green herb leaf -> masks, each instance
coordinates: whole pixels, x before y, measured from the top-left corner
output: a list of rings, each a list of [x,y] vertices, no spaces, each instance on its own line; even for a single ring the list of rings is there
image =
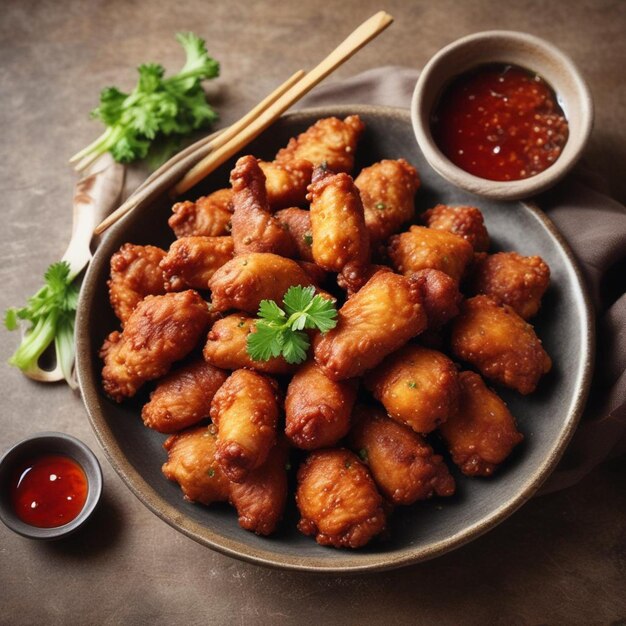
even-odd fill
[[[255,325],[255,331],[249,334],[247,337],[246,345],[248,354],[255,360],[266,361],[273,357],[277,357],[281,354],[284,342],[283,332],[279,329],[269,323],[262,320],[258,320]]]
[[[172,136],[179,141],[181,136],[208,125],[217,119],[217,114],[207,102],[205,94],[200,84],[202,80],[213,78],[219,74],[219,63],[208,56],[204,41],[192,33],[184,33],[176,35],[186,54],[186,61],[179,73],[166,78],[164,67],[155,63],[142,64],[138,68],[138,84],[131,93],[125,93],[115,87],[107,87],[101,91],[99,106],[93,110],[91,116],[102,121],[107,128],[103,135],[72,158],[71,162],[78,162],[88,156],[97,156],[109,151],[117,161],[128,162],[147,157],[153,141]],[[162,144],[150,158],[153,165],[177,147],[176,141],[169,141]]]
[[[50,265],[44,276],[45,284],[38,292],[28,299],[26,306],[19,309],[11,308],[6,311],[4,318],[5,327],[9,330],[16,330],[19,326],[19,320],[28,321],[30,325],[23,337],[19,347],[9,360],[10,364],[26,371],[36,368],[39,358],[53,341],[55,344],[57,361],[68,383],[73,384],[72,374],[75,352],[73,335],[74,331],[74,321],[78,298],[78,287],[73,282],[69,264],[64,261]]]
[[[307,334],[301,331],[293,331],[284,334],[284,344],[282,350],[282,354],[286,361],[291,364],[297,364],[306,360],[307,352],[310,346],[310,342]]]
[[[315,288],[311,286],[304,287],[299,285],[288,288],[283,300],[284,309],[280,308],[276,302],[269,300],[261,300],[254,332],[247,336],[247,353],[255,360],[267,360],[272,357],[281,356],[289,363],[297,364],[305,361],[310,344],[310,340],[304,328],[317,329],[325,333],[336,325],[337,311],[332,301],[315,294]]]
[[[259,307],[258,316],[266,320],[280,324],[286,320],[286,313],[272,300],[261,300]]]

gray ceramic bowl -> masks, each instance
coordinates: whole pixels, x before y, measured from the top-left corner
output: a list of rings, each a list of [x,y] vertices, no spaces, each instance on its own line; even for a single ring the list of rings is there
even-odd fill
[[[593,334],[590,309],[578,269],[565,242],[540,210],[524,203],[480,202],[495,249],[515,249],[524,254],[541,254],[551,267],[553,280],[537,322],[537,330],[555,363],[553,372],[545,378],[536,393],[528,397],[501,390],[527,439],[491,480],[467,479],[453,469],[459,487],[455,497],[424,502],[408,507],[399,507],[390,520],[388,537],[355,552],[323,547],[296,531],[297,515],[292,494],[281,530],[271,538],[259,537],[240,528],[233,510],[225,505],[205,507],[184,501],[178,485],[164,479],[160,468],[166,457],[162,444],[166,437],[144,427],[139,414],[149,390],[120,405],[109,400],[102,391],[98,351],[106,335],[118,325],[109,305],[106,283],[111,255],[125,242],[169,246],[174,238],[166,223],[173,202],[167,198],[167,184],[159,198],[138,208],[110,230],[100,245],[83,283],[77,318],[77,347],[79,380],[91,423],[112,465],[136,496],[163,520],[195,540],[231,556],[266,565],[294,569],[336,572],[377,570],[402,566],[440,555],[467,542],[497,525],[531,497],[554,468],[577,424],[588,391],[592,359]],[[357,153],[357,168],[385,158],[406,158],[418,167],[423,184],[415,199],[419,212],[438,203],[473,203],[477,199],[442,180],[429,166],[415,144],[408,111],[383,107],[343,106],[304,110],[285,116],[248,147],[246,152],[268,159],[292,137],[323,116],[359,114],[367,126]],[[228,162],[188,196],[195,197],[226,185],[234,160]]]
[[[544,40],[528,34],[511,31],[487,31],[470,35],[453,42],[435,54],[422,71],[416,85],[411,105],[412,124],[419,146],[432,168],[451,183],[475,194],[492,198],[511,200],[530,197],[554,185],[573,167],[580,157],[589,137],[593,124],[593,106],[589,91],[583,78],[572,61],[558,49]],[[487,180],[470,174],[454,164],[441,152],[433,139],[430,126],[431,114],[443,89],[454,77],[480,65],[491,63],[515,64],[538,74],[552,86],[569,123],[569,137],[560,156],[549,168],[534,176],[523,180],[506,182]]]
[[[102,492],[102,472],[98,461],[94,454],[83,442],[69,435],[56,432],[42,432],[28,437],[11,447],[0,459],[0,518],[5,525],[16,533],[31,539],[48,540],[60,539],[74,532],[84,524],[96,508]],[[88,494],[84,507],[75,519],[64,525],[51,528],[41,528],[29,525],[17,517],[10,501],[8,483],[12,479],[16,466],[39,455],[56,454],[70,457],[82,467],[88,481]]]

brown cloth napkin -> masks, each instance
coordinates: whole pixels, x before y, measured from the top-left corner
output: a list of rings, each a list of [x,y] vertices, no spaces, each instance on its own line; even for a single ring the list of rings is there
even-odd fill
[[[581,422],[561,462],[539,493],[546,493],[574,485],[607,456],[626,452],[626,208],[598,191],[598,180],[594,180],[592,174],[580,167],[553,190],[537,198],[537,204],[546,212],[569,243],[582,269],[596,310],[597,336],[596,362],[590,397]],[[381,67],[363,73],[343,81],[322,85],[300,103],[300,107],[334,104],[375,104],[408,108],[419,71],[404,67]]]

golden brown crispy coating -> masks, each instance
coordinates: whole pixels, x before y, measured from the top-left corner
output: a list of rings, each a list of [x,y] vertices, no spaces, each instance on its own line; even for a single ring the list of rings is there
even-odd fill
[[[310,262],[314,262],[312,250],[312,244],[313,240],[311,226],[310,211],[294,207],[279,210],[275,215],[276,219],[289,231],[292,236],[297,249],[297,258]]]
[[[550,269],[540,256],[522,256],[515,252],[502,252],[492,255],[476,255],[471,277],[471,287],[474,293],[488,295],[499,301],[512,307],[522,317],[527,320],[534,316],[539,310],[541,303],[541,299],[548,287],[550,279]]]
[[[183,358],[192,351],[209,325],[211,317],[207,303],[193,289],[178,293],[172,293],[160,296],[147,296],[135,309],[127,321],[122,333],[115,331],[110,334],[101,348],[100,355],[105,363],[102,373],[104,389],[111,398],[119,402],[125,397],[132,397],[143,383],[160,377],[167,373],[173,363]]]
[[[159,432],[168,434],[176,432],[193,425],[205,418],[209,417],[212,399],[219,388],[225,381],[229,374],[201,360],[197,360],[171,372],[160,381],[150,397],[150,401],[143,407],[142,418],[145,425]]]
[[[467,300],[463,303],[460,314],[452,323],[451,347],[456,356],[474,365],[484,376],[516,390],[523,394],[528,394],[534,391],[541,376],[550,370],[551,362],[532,326],[526,322],[508,305],[501,305],[488,296],[481,295]]]
[[[420,185],[420,180],[416,169],[404,159],[384,160],[362,170],[354,182],[360,193],[364,208],[366,224],[370,235],[370,239],[373,243],[386,240],[389,236],[399,231],[402,225],[412,220],[415,214],[414,201],[415,194]]]
[[[231,173],[230,181],[234,192],[233,204],[234,210],[232,217],[232,235],[235,253],[240,254],[252,252],[269,252],[290,257],[296,255],[296,246],[292,236],[271,213],[265,186],[265,177],[255,157],[248,155],[239,159]]]
[[[459,290],[457,281],[441,271],[432,269],[424,269],[413,273],[413,278],[421,280],[424,307],[428,321],[428,330],[436,331],[459,313],[459,307],[462,300],[462,295]]]
[[[342,380],[359,376],[376,366],[388,355],[426,328],[427,320],[423,305],[422,288],[419,280],[398,275],[391,272],[377,272],[362,289],[348,299],[338,312],[337,326],[326,334],[317,336],[314,341],[315,359],[327,376],[334,380]]]
[[[261,466],[265,461],[276,440],[276,424],[279,412],[276,384],[271,379],[250,370],[240,369],[231,374],[214,396],[210,413],[213,423],[218,427],[218,437],[216,457],[227,477],[234,482],[241,482],[253,470]]]
[[[418,433],[428,433],[447,420],[456,408],[459,391],[457,371],[452,361],[440,352],[416,345],[408,345],[388,357],[365,378],[365,385],[385,407],[390,416],[397,421],[408,426]]]
[[[303,206],[306,202],[307,187],[311,181],[313,166],[310,161],[302,159],[294,159],[289,161],[281,162],[275,161],[271,162],[259,161],[259,165],[265,176],[265,185],[269,207],[274,211],[288,207]]]
[[[288,446],[280,440],[270,451],[264,465],[250,472],[241,483],[230,483],[230,502],[237,510],[240,526],[259,535],[269,535],[275,530],[283,515],[287,498],[288,485],[287,478]]]
[[[171,436],[165,441],[164,446],[168,453],[168,460],[162,467],[162,472],[168,479],[179,483],[186,500],[197,502],[207,505],[216,502],[229,500],[230,484],[220,467],[215,458],[216,448],[216,431],[213,425],[196,428]]]
[[[471,476],[489,476],[509,455],[514,447],[523,440],[523,435],[517,431],[515,421],[504,402],[492,390],[488,389],[479,375],[473,372],[466,371],[461,373],[459,378],[461,391],[460,396],[459,409],[441,428],[441,433],[447,444],[454,462],[464,474]]]
[[[385,528],[386,520],[382,498],[378,492],[368,470],[353,453],[343,449],[326,449],[311,453],[299,469],[296,501],[301,517],[297,528],[306,535],[314,535],[318,544],[339,547],[357,548],[366,544]]]
[[[246,345],[248,335],[255,330],[255,319],[241,314],[233,314],[216,321],[210,331],[203,352],[204,359],[209,363],[217,367],[229,370],[236,370],[242,368],[250,368],[268,374],[290,374],[295,370],[295,366],[287,363],[283,357],[272,357],[266,361],[256,361],[251,359],[247,352]]]
[[[310,212],[312,235],[312,253],[316,264],[329,271],[340,272],[346,268],[354,268],[355,272],[363,271],[369,264],[370,255],[369,248],[369,237],[365,221],[363,207],[358,191],[351,177],[345,173],[335,174],[328,170],[316,167],[307,198],[311,201]]]
[[[215,311],[224,311],[233,309],[256,314],[261,300],[268,299],[281,303],[284,295],[290,286],[296,285],[309,286],[314,284],[311,278],[295,261],[270,253],[250,253],[237,256],[216,271],[209,282],[209,287],[212,292],[212,301]]]
[[[167,254],[161,262],[160,267],[166,281],[165,286],[167,291],[176,291],[186,288],[201,289],[208,290],[208,281],[218,268],[223,265],[233,257],[233,239],[229,236],[211,237],[199,236],[181,237],[173,242]]]
[[[325,283],[329,274],[324,269],[312,262],[298,260],[297,262],[301,269],[308,275],[315,285],[321,285]]]
[[[283,163],[292,161],[296,159],[306,159],[316,167],[325,163],[327,168],[335,172],[352,172],[357,143],[365,127],[358,115],[352,115],[347,117],[342,121],[334,117],[321,119],[297,137],[290,140],[287,146],[279,151],[276,156],[276,161]]]
[[[159,264],[166,254],[164,250],[151,245],[143,246],[126,243],[112,256],[110,261],[111,273],[108,283],[110,301],[113,309],[123,326],[130,315],[140,301],[148,295],[160,295],[165,293],[164,277]]]
[[[356,397],[357,386],[356,381],[335,382],[329,379],[314,361],[309,361],[300,367],[289,383],[285,400],[286,435],[296,447],[308,450],[332,446],[347,434],[350,426],[350,417]]]
[[[460,236],[443,230],[436,230],[419,226],[411,226],[409,231],[393,236],[389,239],[388,253],[394,267],[399,272],[407,275],[422,269],[437,269],[444,272],[459,282],[473,256],[472,246]]]
[[[472,206],[450,206],[440,204],[422,214],[422,220],[429,228],[447,231],[461,236],[471,244],[475,252],[487,251],[489,247],[489,237],[481,211],[477,208]]]
[[[173,215],[169,218],[168,223],[178,237],[193,236],[206,236],[215,237],[229,234],[233,208],[232,202],[233,198],[233,192],[231,188],[217,190],[207,196],[200,197],[194,202],[188,201],[178,202],[172,207]]]
[[[418,500],[424,500],[434,495],[445,496],[453,495],[455,490],[455,482],[441,456],[435,454],[424,438],[409,428],[389,419],[383,410],[373,407],[360,406],[355,412],[355,424],[350,433],[350,446],[368,466],[377,485],[383,495],[392,503],[398,505],[409,505]]]
[[[386,272],[390,272],[394,271],[389,266],[383,265],[371,264],[364,269],[360,268],[355,269],[359,270],[354,272],[355,268],[348,268],[336,276],[338,286],[345,290],[349,296],[357,292],[379,271]]]

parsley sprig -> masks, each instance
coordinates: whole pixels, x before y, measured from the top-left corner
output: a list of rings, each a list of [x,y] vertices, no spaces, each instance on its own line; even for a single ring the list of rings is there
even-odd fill
[[[266,361],[273,357],[283,356],[286,361],[291,364],[301,363],[306,359],[310,341],[305,329],[316,329],[325,334],[336,326],[337,311],[332,301],[315,294],[314,286],[304,287],[299,285],[290,287],[283,298],[283,309],[274,300],[264,300],[260,303],[256,325],[256,332],[250,333],[247,338],[247,352],[253,360]]]
[[[72,157],[69,162],[76,163],[82,160],[90,161],[94,158],[109,151],[117,162],[127,162],[145,158],[154,140],[160,140],[160,147],[177,145],[175,140],[216,120],[218,115],[207,102],[200,81],[219,76],[219,63],[208,55],[204,40],[192,33],[179,33],[176,37],[186,53],[186,61],[179,73],[165,78],[165,69],[159,64],[151,63],[140,65],[138,69],[139,77],[138,84],[131,93],[126,93],[115,87],[107,87],[101,91],[100,104],[91,114],[93,118],[100,119],[108,129],[95,141]]]

